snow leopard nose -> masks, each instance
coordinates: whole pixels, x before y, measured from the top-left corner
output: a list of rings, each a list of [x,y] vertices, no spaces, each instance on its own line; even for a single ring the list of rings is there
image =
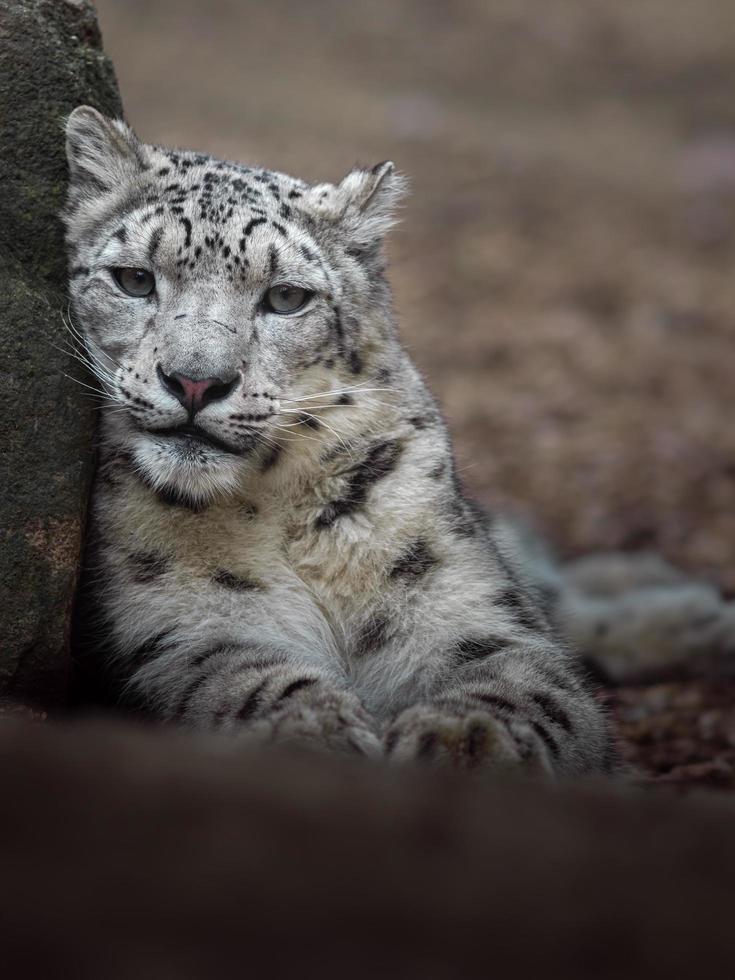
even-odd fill
[[[178,372],[168,374],[164,373],[159,364],[157,368],[157,373],[163,387],[179,401],[188,412],[191,417],[212,402],[225,399],[235,388],[239,379],[238,374],[228,380],[217,377],[201,379],[190,378]]]

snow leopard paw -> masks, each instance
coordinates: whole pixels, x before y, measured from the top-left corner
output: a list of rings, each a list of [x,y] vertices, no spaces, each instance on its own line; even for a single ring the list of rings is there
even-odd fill
[[[273,710],[249,726],[249,733],[258,740],[295,744],[336,753],[377,757],[381,754],[381,744],[374,721],[364,709],[356,697],[346,692],[327,688],[319,683],[297,691],[283,704],[274,706]]]
[[[548,752],[530,725],[522,720],[505,720],[475,706],[449,705],[427,703],[414,706],[403,711],[388,728],[384,740],[385,754],[391,762],[412,762],[449,767],[461,770],[494,773],[523,770],[550,773],[552,768]]]

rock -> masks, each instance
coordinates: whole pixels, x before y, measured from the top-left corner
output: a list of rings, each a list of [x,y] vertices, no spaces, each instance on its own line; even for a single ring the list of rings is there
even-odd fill
[[[18,0],[0,5],[0,295],[0,341],[3,393],[1,413],[3,482],[0,491],[0,629],[0,696],[46,705],[63,701],[68,671],[70,614],[78,568],[90,474],[94,405],[65,374],[75,374],[73,359],[58,349],[66,344],[61,316],[66,307],[66,267],[61,227],[57,215],[65,194],[66,172],[62,127],[64,118],[78,103],[90,104],[109,114],[120,115],[121,107],[114,71],[103,51],[94,8],[85,0]]]

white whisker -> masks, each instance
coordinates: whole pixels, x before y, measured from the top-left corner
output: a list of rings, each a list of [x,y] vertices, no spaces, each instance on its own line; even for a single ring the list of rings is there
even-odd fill
[[[330,389],[294,398],[283,398],[279,400],[283,403],[297,403],[312,400],[318,398],[327,398],[339,395],[357,393],[368,393],[384,391],[395,391],[396,389],[388,387],[374,387],[368,388],[360,386],[350,386],[352,387],[337,389]]]

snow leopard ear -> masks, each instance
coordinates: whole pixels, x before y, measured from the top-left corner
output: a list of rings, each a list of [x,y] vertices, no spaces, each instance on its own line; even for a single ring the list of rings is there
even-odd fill
[[[66,121],[66,150],[72,186],[91,194],[108,192],[135,177],[149,166],[145,149],[130,128],[123,121],[109,119],[90,106],[80,106],[73,110]]]
[[[385,161],[370,169],[357,168],[348,173],[339,184],[323,184],[312,187],[307,198],[312,211],[316,216],[340,225],[343,231],[356,246],[367,248],[379,245],[389,230],[397,221],[396,208],[407,191],[408,179],[396,172],[393,162]]]

